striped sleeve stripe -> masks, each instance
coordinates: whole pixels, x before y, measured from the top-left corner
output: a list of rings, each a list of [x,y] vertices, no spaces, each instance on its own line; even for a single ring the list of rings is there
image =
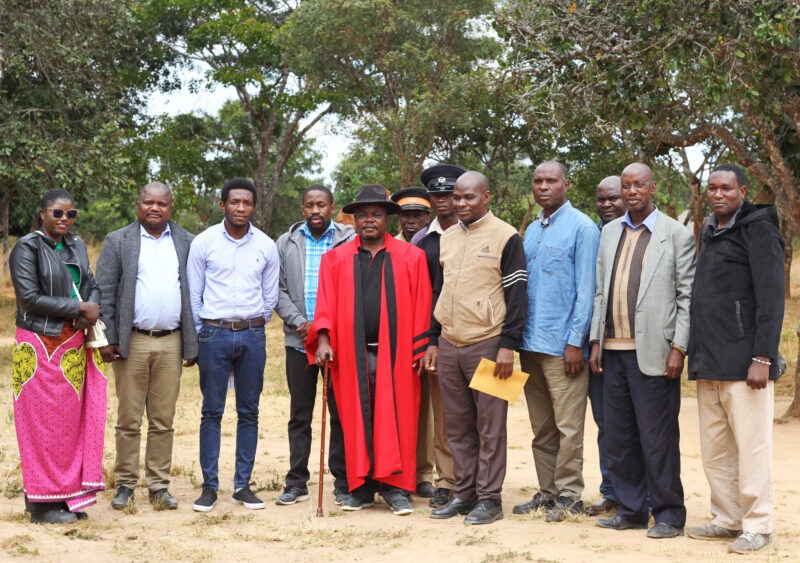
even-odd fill
[[[527,271],[523,269],[524,270],[518,270],[507,275],[503,277],[503,286],[508,287],[512,285],[521,281],[527,282]]]
[[[414,357],[416,357],[425,353],[427,349],[428,345],[427,343],[424,344],[414,349],[412,355]]]
[[[428,331],[426,331],[418,335],[413,338],[413,342],[415,343],[419,341],[424,339],[428,339],[429,335]]]

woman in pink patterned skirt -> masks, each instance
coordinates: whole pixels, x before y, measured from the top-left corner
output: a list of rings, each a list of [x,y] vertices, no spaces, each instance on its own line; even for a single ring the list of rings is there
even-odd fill
[[[69,232],[78,212],[69,193],[61,189],[48,192],[42,199],[39,228],[18,240],[10,256],[10,271],[16,295],[16,345],[12,358],[13,374],[14,415],[22,468],[26,507],[33,523],[67,523],[88,517],[81,509],[94,503],[96,492],[103,489],[102,458],[106,408],[106,382],[99,353],[84,346],[84,330],[94,325],[99,316],[100,291],[92,274],[85,245],[81,239]]]

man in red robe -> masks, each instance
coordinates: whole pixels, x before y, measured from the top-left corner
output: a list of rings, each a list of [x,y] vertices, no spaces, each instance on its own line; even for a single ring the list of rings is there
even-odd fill
[[[322,257],[315,316],[306,344],[309,360],[321,365],[330,360],[332,381],[344,434],[347,478],[350,494],[341,507],[348,512],[374,505],[374,494],[378,491],[396,515],[411,514],[410,492],[414,490],[416,477],[416,448],[420,393],[418,365],[426,350],[430,320],[431,290],[425,254],[419,248],[395,239],[386,233],[389,216],[398,212],[397,203],[387,200],[383,186],[369,185],[362,187],[353,203],[346,205],[342,210],[354,214],[358,237],[328,252]]]

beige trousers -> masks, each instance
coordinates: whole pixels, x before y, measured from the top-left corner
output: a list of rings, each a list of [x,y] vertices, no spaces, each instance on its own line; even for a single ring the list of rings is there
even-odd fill
[[[437,376],[427,373],[421,376],[421,396],[418,428],[417,459],[417,483],[424,481],[433,482],[437,488],[451,489],[455,480],[453,458],[447,440],[445,421],[444,406]],[[435,466],[437,477],[433,481],[433,472]]]
[[[712,524],[729,529],[766,534],[772,533],[772,515],[774,507],[774,490],[772,464],[772,443],[774,408],[774,384],[771,380],[765,390],[754,390],[748,387],[745,381],[729,381],[697,380],[697,389],[701,449],[704,468],[710,487]]]
[[[521,370],[530,374],[524,389],[531,427],[533,432],[532,451],[541,493],[549,500],[561,496],[576,500],[580,499],[584,488],[583,467],[583,451],[584,425],[589,382],[588,363],[584,364],[584,370],[574,379],[568,378],[565,373],[564,357],[526,351],[520,351]]]
[[[146,411],[148,422],[147,441],[145,455],[145,481],[150,492],[169,487],[172,457],[173,437],[173,423],[179,391],[182,365],[182,341],[181,330],[159,338],[132,332],[128,359],[113,361],[118,408],[116,429],[116,450],[115,473],[117,485],[136,488],[139,478],[139,464],[142,415]]]

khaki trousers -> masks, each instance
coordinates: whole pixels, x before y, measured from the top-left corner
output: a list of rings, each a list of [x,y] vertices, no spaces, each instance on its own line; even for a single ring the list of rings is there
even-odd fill
[[[765,390],[753,390],[743,381],[697,380],[697,388],[701,449],[704,468],[710,486],[712,523],[725,528],[765,534],[772,533],[772,515],[774,507],[774,489],[772,465],[772,444],[774,405],[774,384],[771,380]]]
[[[522,371],[530,374],[524,389],[531,427],[533,432],[532,451],[541,493],[549,500],[561,496],[576,500],[580,499],[584,488],[583,467],[583,452],[584,424],[588,391],[588,364],[584,363],[584,370],[574,379],[566,377],[563,357],[525,351],[520,351],[520,360]]]
[[[148,426],[145,459],[145,481],[150,492],[169,487],[172,457],[173,437],[173,423],[179,391],[182,365],[182,341],[181,330],[159,338],[132,332],[128,359],[113,361],[118,408],[116,429],[116,450],[115,473],[117,485],[135,488],[139,480],[140,431],[143,413],[147,412]]]
[[[447,440],[445,421],[444,406],[437,376],[427,373],[421,376],[421,395],[418,434],[417,453],[417,483],[425,481],[432,482],[434,465],[436,470],[437,477],[433,482],[437,488],[451,489],[455,480],[453,459]]]

